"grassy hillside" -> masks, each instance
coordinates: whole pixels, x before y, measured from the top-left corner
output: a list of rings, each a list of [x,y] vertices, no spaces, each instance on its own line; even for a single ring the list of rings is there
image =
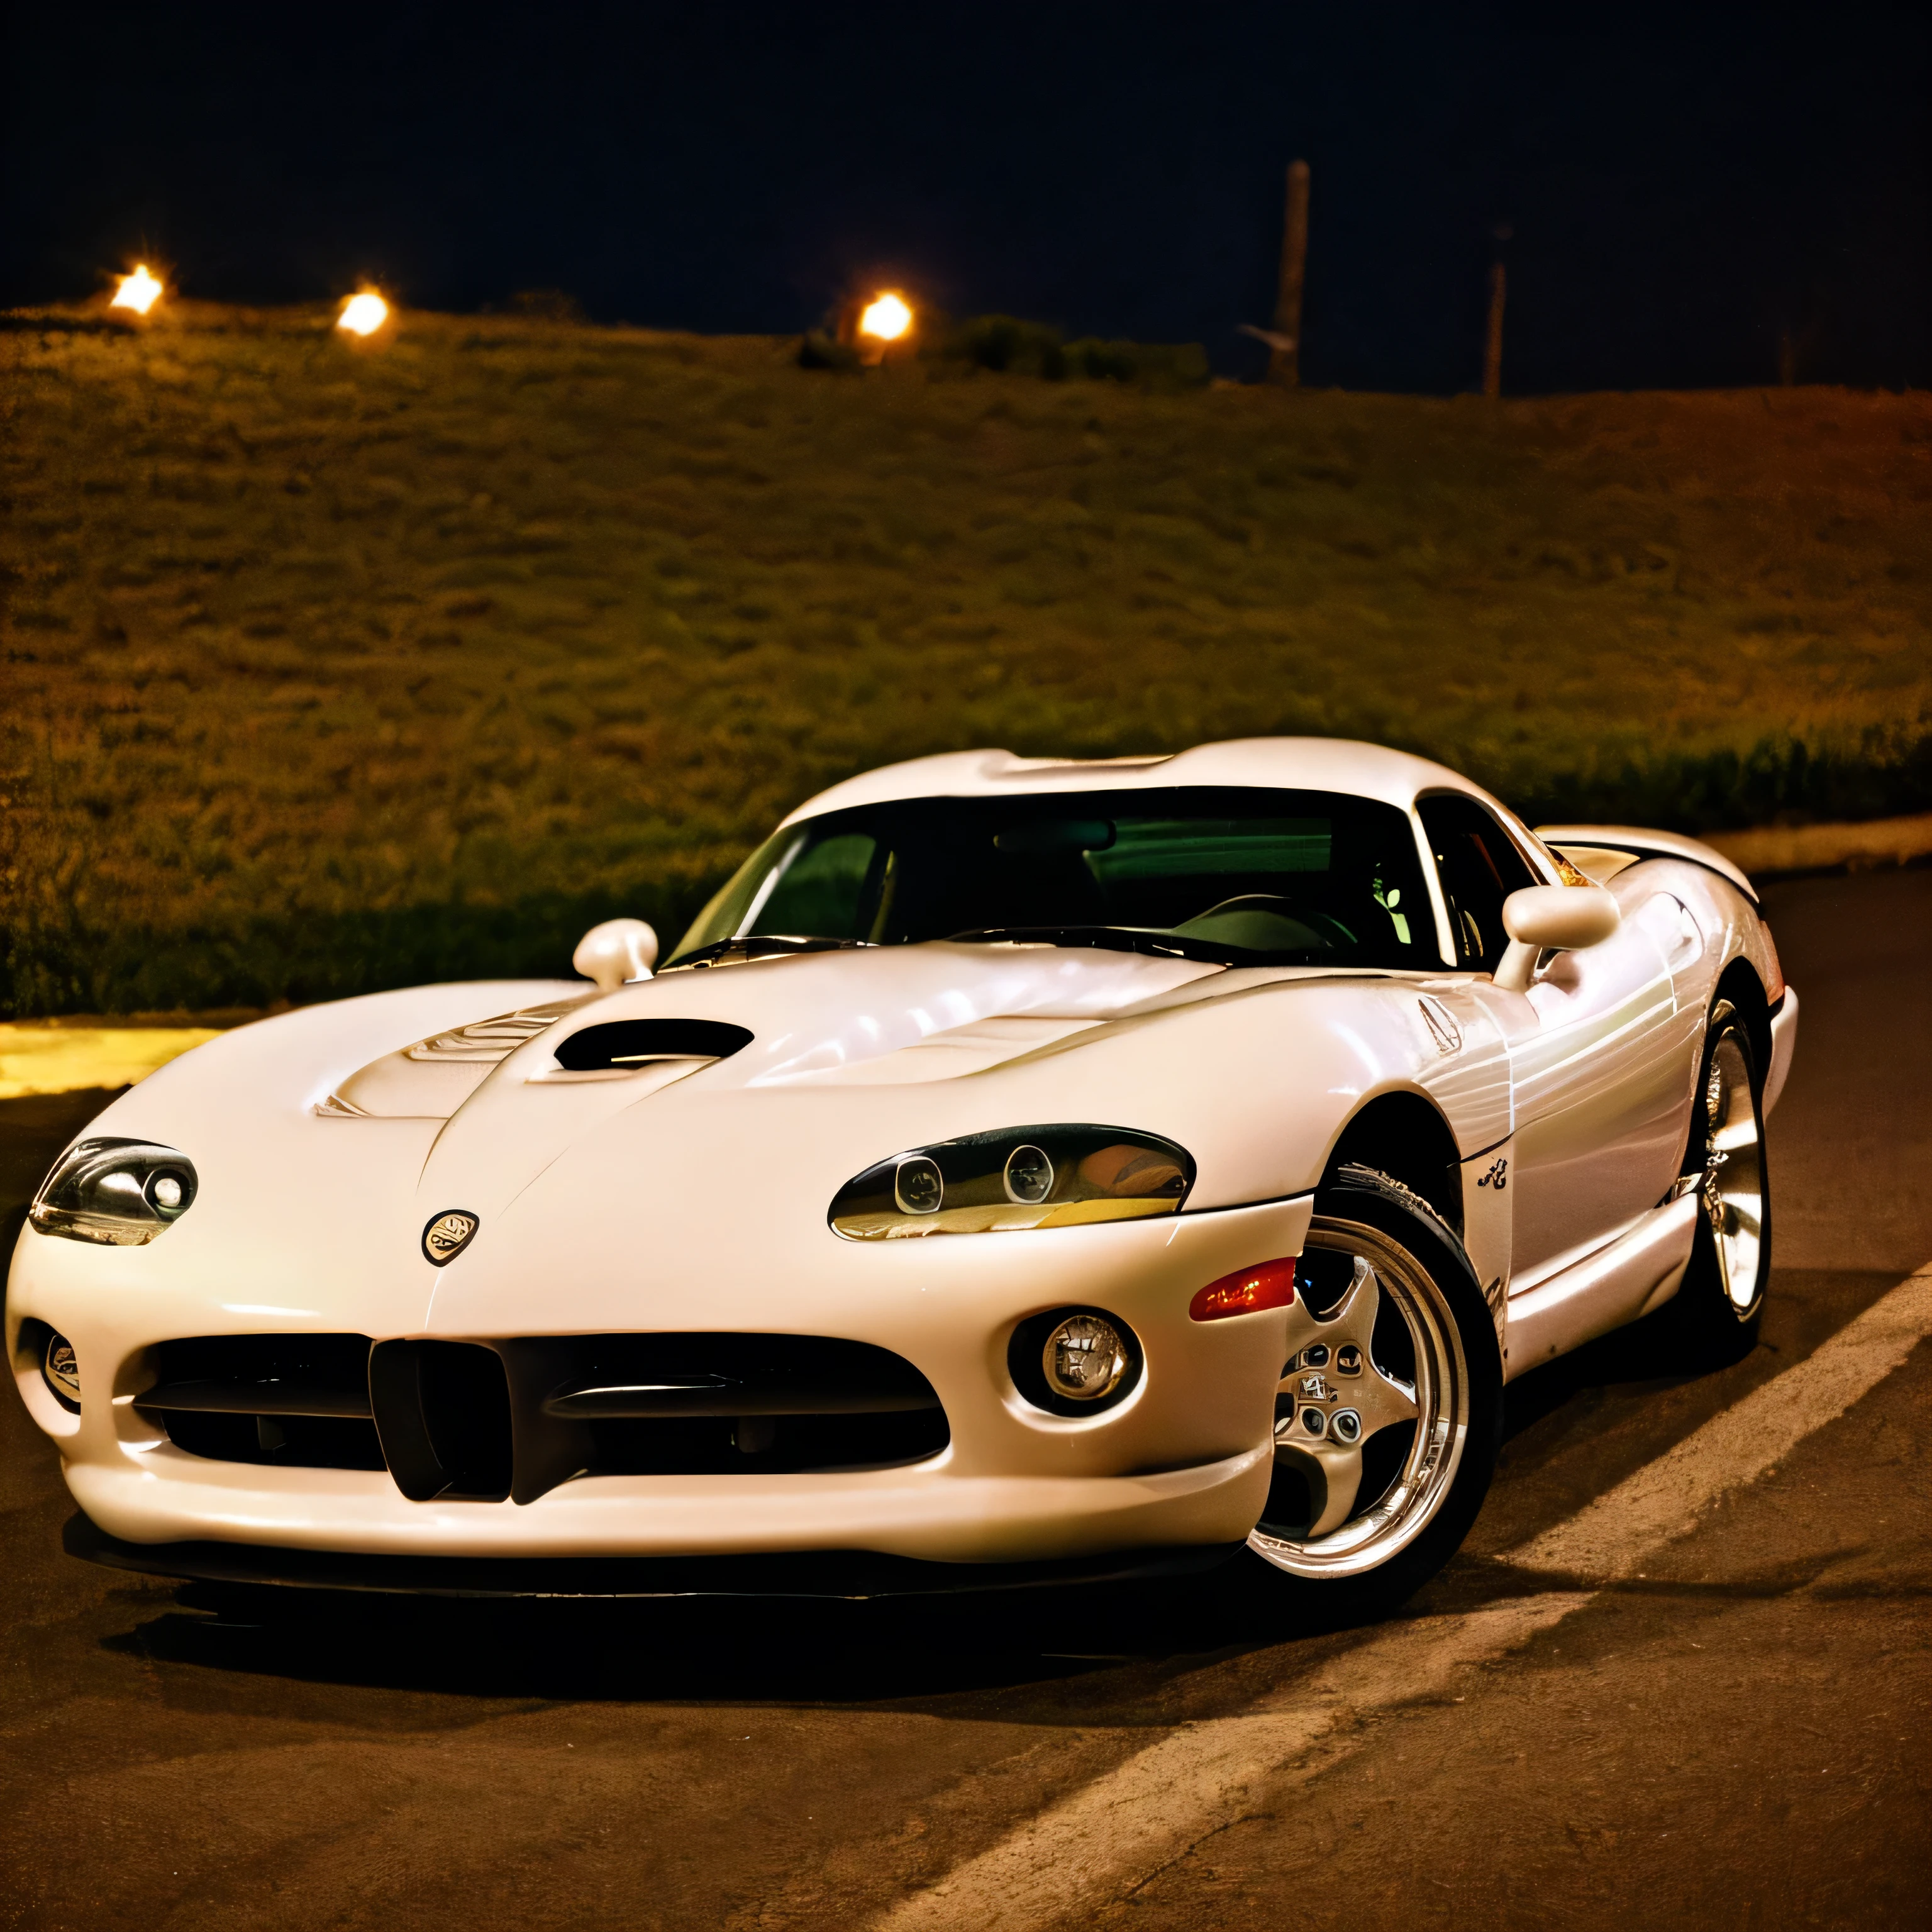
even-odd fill
[[[674,932],[712,880],[801,796],[868,764],[963,745],[1103,754],[1276,730],[1363,735],[1423,748],[1472,772],[1533,812],[1611,812],[1699,828],[1792,813],[1853,817],[1932,804],[1932,398],[1823,392],[1589,397],[1503,404],[1219,388],[1176,394],[907,366],[854,377],[799,370],[790,344],[411,315],[388,343],[352,344],[315,314],[196,310],[134,334],[18,316],[0,335],[1,845],[8,943],[0,1011],[122,1010],[298,1000],[426,976],[559,966],[590,918],[634,909]]]

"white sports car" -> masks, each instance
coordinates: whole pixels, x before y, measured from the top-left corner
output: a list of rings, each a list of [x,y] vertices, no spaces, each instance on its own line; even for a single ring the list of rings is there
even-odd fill
[[[848,781],[801,807],[745,862],[658,970],[648,927],[613,921],[578,949],[579,980],[436,985],[294,1011],[206,1044],[117,1099],[60,1158],[34,1203],[11,1265],[7,1336],[21,1394],[64,1458],[76,1554],[166,1575],[474,1593],[770,1589],[865,1594],[1153,1573],[1236,1559],[1280,1591],[1373,1608],[1412,1592],[1456,1549],[1491,1480],[1506,1381],[1675,1298],[1685,1350],[1744,1343],[1770,1265],[1762,1127],[1790,1066],[1797,1010],[1747,879],[1712,849],[1673,835],[1606,826],[1528,829],[1450,770],[1362,743],[1258,739],[1160,758],[1064,762],[982,751],[908,762]]]

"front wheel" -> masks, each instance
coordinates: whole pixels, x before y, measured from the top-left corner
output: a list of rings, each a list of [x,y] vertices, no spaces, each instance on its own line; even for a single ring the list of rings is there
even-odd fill
[[[1424,1201],[1387,1174],[1346,1165],[1318,1196],[1289,1319],[1289,1351],[1276,1398],[1274,1476],[1267,1504],[1248,1545],[1277,1594],[1323,1612],[1354,1616],[1392,1610],[1438,1571],[1462,1544],[1487,1491],[1500,1444],[1502,1366],[1493,1320],[1458,1238]]]

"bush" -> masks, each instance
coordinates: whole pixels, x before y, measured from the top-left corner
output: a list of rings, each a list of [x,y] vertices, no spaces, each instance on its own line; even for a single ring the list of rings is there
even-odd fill
[[[563,290],[550,287],[518,290],[510,297],[509,308],[512,313],[527,318],[557,322],[581,324],[586,320],[576,297]]]
[[[1743,752],[1667,752],[1640,759],[1587,760],[1576,769],[1506,784],[1513,802],[1531,823],[1624,822],[1700,834],[1774,824],[1853,821],[1932,812],[1932,735],[1876,726],[1848,740],[1812,744],[1797,737],[1765,738]]]
[[[39,328],[0,333],[0,1012],[260,1006],[449,976],[562,972],[584,928],[614,912],[650,919],[668,946],[713,886],[787,811],[831,782],[891,760],[976,746],[1100,758],[1275,733],[1375,739],[1442,758],[1539,820],[1620,819],[1688,830],[1932,810],[1932,523],[1922,513],[1932,399],[1823,389],[1454,401],[1253,387],[1160,393],[1188,364],[984,319],[875,381],[831,383],[785,366],[799,343],[418,314],[378,353],[337,341],[322,311],[196,310],[139,334]],[[1038,373],[979,376],[976,352]]]
[[[932,356],[996,373],[1030,376],[1054,382],[1072,380],[1110,381],[1166,391],[1203,386],[1210,378],[1210,364],[1200,344],[1152,344],[1086,338],[1064,344],[1059,332],[1046,325],[998,314],[974,318],[940,338]]]
[[[800,368],[854,374],[862,368],[862,358],[855,345],[838,342],[832,335],[821,331],[808,332],[802,339],[796,360]]]
[[[1066,372],[1059,332],[1046,326],[997,314],[969,320],[941,340],[937,353],[944,359],[959,362],[995,373],[1030,375],[1059,380]]]
[[[1205,386],[1210,376],[1210,366],[1204,349],[1198,344],[1158,344],[1086,338],[1066,345],[1064,354],[1067,375],[1094,380],[1108,380],[1167,392]]]

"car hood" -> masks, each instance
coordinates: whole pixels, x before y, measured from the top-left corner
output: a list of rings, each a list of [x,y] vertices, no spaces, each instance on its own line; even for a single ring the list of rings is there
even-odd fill
[[[1220,977],[1226,969],[1196,962],[1084,947],[938,943],[765,958],[720,968],[676,970],[586,1004],[534,1046],[534,1059],[586,1024],[673,1017],[729,1023],[747,1028],[752,1042],[709,1071],[712,1085],[762,1087],[825,1081],[896,1084],[977,1069],[1125,1012],[1192,982]]]
[[[1386,1076],[1361,1028],[1382,1004],[1428,1049],[1414,994],[1381,974],[1233,968],[1092,949],[940,944],[787,957],[667,974],[606,994],[555,981],[421,988],[302,1010],[231,1033],[169,1065],[114,1103],[89,1131],[151,1138],[188,1153],[202,1180],[194,1210],[142,1255],[244,1320],[320,1318],[371,1333],[416,1325],[434,1304],[437,1324],[510,1318],[569,1321],[594,1281],[623,1306],[646,1254],[653,1277],[759,1279],[805,1238],[825,1238],[827,1204],[853,1174],[903,1149],[1004,1126],[1078,1120],[1164,1134],[1190,1149],[1199,1168],[1190,1207],[1270,1199],[1318,1156],[1330,1130],[1325,1107],[1297,1109],[1284,1130],[1274,1101],[1284,1076],[1310,1094],[1357,1093]],[[719,1058],[686,1054],[572,1077],[570,1040],[587,1028],[635,1021],[704,1022],[744,1029],[749,1042]],[[407,1054],[448,1041],[467,1092],[426,1091],[424,1112],[352,1110],[360,1072],[382,1064],[398,1082],[439,1066]],[[482,1231],[447,1273],[431,1265],[420,1243],[430,1220],[451,1211],[476,1216]],[[1265,995],[1286,980],[1310,981],[1287,1008]],[[474,1302],[488,1282],[497,1315]]]
[[[498,1090],[532,1085],[610,1084],[609,1105],[625,1106],[701,1073],[711,1089],[808,1084],[902,1084],[980,1071],[1202,981],[1224,977],[1223,968],[1088,948],[940,944],[775,956],[718,968],[679,970],[601,995],[580,988],[417,1040],[358,1068],[333,1088],[320,1111],[347,1115],[449,1119],[491,1086]],[[612,1026],[628,1026],[632,1043],[670,1046],[622,1065],[583,1065],[572,1043],[609,1038]],[[705,1037],[734,1034],[742,1046]]]
[[[704,1113],[706,1101],[797,1090],[914,1086],[980,1073],[1060,1043],[1202,981],[1222,977],[1222,968],[1097,950],[941,944],[776,957],[722,968],[676,971],[610,993],[526,1011],[526,1037],[490,1047],[488,1026],[466,1028],[388,1056],[344,1082],[336,1098],[354,1106],[358,1094],[386,1100],[384,1112],[409,1112],[412,1078],[423,1080],[425,1111],[447,1112],[427,1167],[470,1188],[518,1188],[571,1144],[621,1115]],[[643,1021],[739,1029],[749,1038],[734,1052],[670,1054],[628,1067],[572,1068],[572,1044],[591,1030]],[[490,1063],[409,1058],[445,1050],[456,1054],[482,1036]],[[430,1088],[455,1071],[471,1090],[448,1108]]]

